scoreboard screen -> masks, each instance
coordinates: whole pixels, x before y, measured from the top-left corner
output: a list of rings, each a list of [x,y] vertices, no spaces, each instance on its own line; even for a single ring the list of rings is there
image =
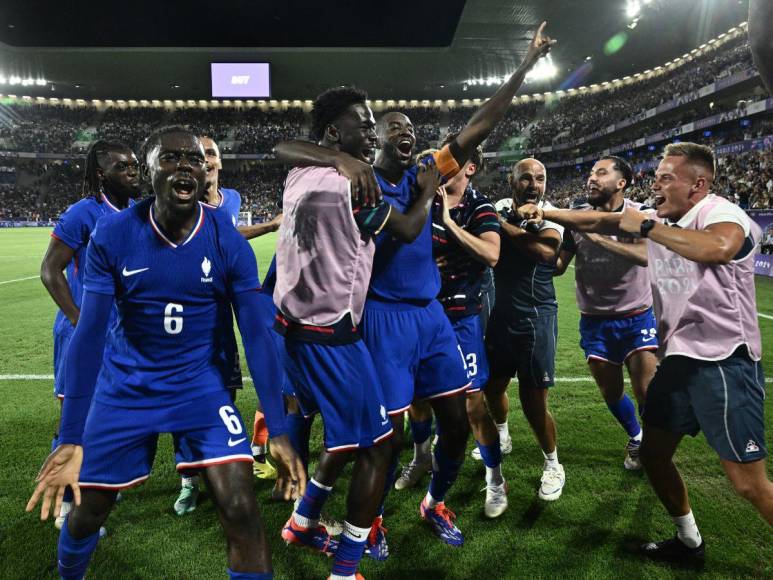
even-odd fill
[[[270,85],[270,63],[218,63],[212,62],[211,68],[212,98],[266,98],[271,96]]]

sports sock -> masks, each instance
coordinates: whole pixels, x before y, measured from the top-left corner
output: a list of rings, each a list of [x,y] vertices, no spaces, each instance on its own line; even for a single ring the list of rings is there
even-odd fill
[[[271,572],[262,573],[242,572],[237,572],[233,571],[229,568],[227,568],[228,575],[230,580],[273,580],[273,573]]]
[[[85,575],[91,556],[96,548],[99,538],[99,530],[91,535],[79,540],[73,538],[70,534],[68,528],[68,517],[65,521],[60,532],[58,546],[58,569],[60,576],[63,580],[81,580]]]
[[[253,434],[251,442],[252,452],[254,457],[266,456],[266,448],[269,436],[264,414],[258,410],[255,413],[253,429]]]
[[[545,463],[546,463],[545,467],[558,468],[559,465],[557,453],[557,446],[553,452],[547,453],[543,451],[543,455],[545,459]]]
[[[194,487],[198,486],[199,482],[199,475],[195,475],[191,476],[181,476],[181,486]]]
[[[641,433],[641,428],[636,416],[636,410],[634,405],[630,398],[625,393],[620,400],[613,404],[607,403],[607,407],[620,424],[625,430],[629,437],[632,438]]]
[[[309,455],[309,442],[311,430],[312,419],[308,419],[297,413],[293,413],[286,416],[286,423],[288,431],[288,436],[292,446],[298,454],[306,468],[308,469]]]
[[[502,457],[500,443],[498,437],[496,441],[489,445],[484,445],[477,441],[476,442],[482,458],[483,462],[486,467],[486,481],[488,485],[501,485],[504,480],[502,476],[501,469]]]
[[[423,463],[428,462],[431,458],[430,449],[431,451],[431,444],[432,420],[430,420],[416,422],[412,421],[410,422],[414,443],[414,461],[417,463]]]
[[[671,517],[677,527],[677,536],[684,544],[691,548],[695,548],[699,546],[702,540],[692,511],[690,511],[684,516]]]
[[[448,457],[443,449],[442,439],[435,448],[434,455],[433,470],[428,493],[434,501],[439,503],[443,501],[447,492],[455,481],[463,463],[463,458],[459,460],[455,460]]]
[[[334,559],[331,578],[333,579],[346,578],[352,578],[356,574],[358,566],[364,552],[366,541],[370,532],[370,528],[361,528],[354,526],[345,520],[344,527]]]
[[[318,525],[322,507],[332,491],[332,487],[325,486],[312,478],[308,483],[304,494],[301,500],[293,514],[293,518],[298,525],[305,528],[312,528]]]
[[[510,441],[510,436],[509,432],[508,423],[506,420],[505,422],[500,424],[498,422],[496,425],[497,430],[499,434],[500,442]]]

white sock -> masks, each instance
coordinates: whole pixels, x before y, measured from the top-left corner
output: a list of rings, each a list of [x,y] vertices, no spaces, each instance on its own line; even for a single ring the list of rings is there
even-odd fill
[[[642,440],[643,431],[640,429],[639,433],[635,436],[631,438],[632,440],[636,441],[641,442]]]
[[[557,468],[559,465],[557,453],[557,446],[553,452],[547,453],[543,451],[543,455],[546,463],[546,467]]]
[[[439,502],[434,499],[428,491],[424,499],[424,501],[428,507],[433,508],[437,506]]]
[[[347,521],[344,521],[343,526],[344,528],[343,535],[348,537],[351,540],[358,543],[363,543],[366,541],[371,529],[370,527],[364,528],[357,527]]]
[[[677,527],[677,536],[684,544],[691,548],[695,548],[699,546],[702,540],[692,511],[683,516],[671,517]]]
[[[352,575],[344,576],[330,573],[332,574],[329,576],[330,580],[356,580],[356,576]]]
[[[500,446],[505,442],[510,440],[510,436],[509,432],[508,423],[506,420],[505,422],[500,424],[496,424],[496,427],[499,434],[500,440]]]
[[[493,468],[486,467],[486,483],[490,486],[494,485],[498,486],[504,484],[504,479],[502,475],[501,468],[501,464]]]
[[[429,438],[421,444],[414,444],[414,462],[420,464],[425,463],[429,463],[431,460],[431,438]]]
[[[311,519],[301,515],[297,511],[293,511],[292,517],[296,524],[301,527],[306,528],[315,528],[319,523],[319,519]]]
[[[261,455],[266,455],[267,451],[267,446],[263,445],[261,445],[251,444],[251,448],[253,457],[255,457]]]
[[[181,481],[182,486],[194,487],[198,486],[199,482],[199,475],[193,476],[182,476]]]

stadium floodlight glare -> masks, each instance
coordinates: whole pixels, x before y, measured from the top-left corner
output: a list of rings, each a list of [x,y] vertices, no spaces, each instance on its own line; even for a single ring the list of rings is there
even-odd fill
[[[14,75],[15,76],[11,76],[9,80],[9,84],[13,85],[17,85],[21,83],[22,79],[18,76]]]
[[[548,54],[547,56],[540,60],[532,70],[527,74],[526,79],[528,81],[540,81],[549,80],[555,78],[558,73],[558,68],[553,61],[552,55]]]
[[[6,84],[7,80],[5,76],[0,75],[0,84]]]
[[[633,18],[637,17],[640,13],[641,9],[641,3],[637,0],[627,0],[626,9],[626,14],[628,18]]]
[[[46,79],[42,78],[35,80],[35,84],[38,86],[45,86],[47,83]]]

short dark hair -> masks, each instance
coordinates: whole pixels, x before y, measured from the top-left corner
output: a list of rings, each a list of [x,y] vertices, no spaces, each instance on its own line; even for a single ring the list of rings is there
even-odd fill
[[[141,147],[140,152],[140,164],[147,165],[147,156],[152,149],[158,144],[163,136],[168,134],[181,133],[189,134],[199,140],[201,131],[194,127],[183,125],[171,125],[159,127],[155,130],[146,138]]]
[[[476,174],[483,170],[485,162],[482,146],[478,145],[472,152],[469,159],[466,161],[472,162],[476,167]],[[459,132],[449,132],[443,140],[442,145],[444,146],[455,140],[458,136]]]
[[[634,173],[630,164],[624,159],[618,156],[612,155],[607,155],[600,158],[599,161],[610,160],[614,162],[613,169],[621,174],[626,183],[623,190],[630,188],[634,182]]]
[[[350,106],[357,104],[367,105],[367,92],[352,86],[341,86],[327,90],[316,97],[311,113],[312,123],[310,137],[318,142],[323,138],[326,128],[342,115],[343,115]]]
[[[97,140],[90,145],[88,149],[84,166],[84,176],[82,188],[83,197],[94,197],[101,203],[100,195],[101,191],[98,170],[103,168],[100,163],[111,152],[132,152],[131,148],[122,142],[102,140]]]

